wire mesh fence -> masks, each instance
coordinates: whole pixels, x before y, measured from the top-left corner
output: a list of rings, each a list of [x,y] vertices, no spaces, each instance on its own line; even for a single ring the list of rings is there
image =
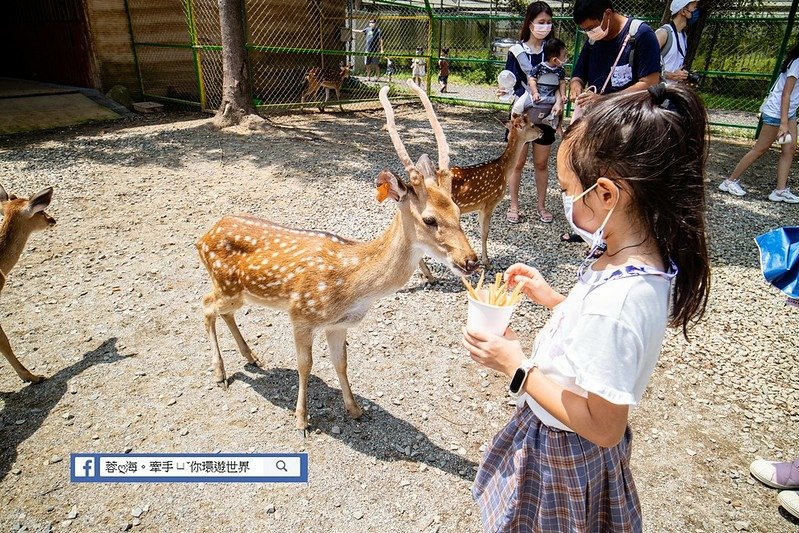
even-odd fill
[[[346,106],[349,110],[377,105],[379,86],[389,83],[395,95],[406,93],[404,81],[415,76],[434,98],[446,103],[504,107],[496,95],[497,74],[504,68],[509,47],[519,39],[523,16],[498,10],[492,2],[489,10],[441,5],[437,8],[426,0],[374,0],[370,3],[315,0],[304,3],[244,0],[247,63],[253,102],[259,110]],[[129,16],[142,93],[149,98],[193,104],[211,112],[220,106],[222,83],[221,39],[217,0],[128,0]],[[712,123],[726,133],[750,135],[757,124],[757,111],[770,86],[776,62],[789,23],[786,17],[717,17],[706,20],[692,69],[703,78],[698,88],[708,108]],[[584,40],[571,17],[572,3],[553,3],[555,35],[566,43],[569,57],[568,75]],[[657,29],[665,7],[660,1],[619,2],[618,10],[636,15]],[[446,94],[439,91],[442,60],[447,62],[449,72]]]

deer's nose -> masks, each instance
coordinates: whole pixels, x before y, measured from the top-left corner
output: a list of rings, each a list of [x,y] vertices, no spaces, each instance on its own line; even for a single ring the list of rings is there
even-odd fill
[[[476,257],[473,259],[468,259],[465,264],[465,268],[469,273],[474,272],[478,268],[480,264]]]

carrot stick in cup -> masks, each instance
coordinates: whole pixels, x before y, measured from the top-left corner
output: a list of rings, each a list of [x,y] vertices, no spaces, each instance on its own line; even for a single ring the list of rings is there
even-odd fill
[[[522,282],[518,283],[511,294],[510,299],[510,305],[516,305],[522,296],[521,291],[525,283],[523,280]]]
[[[462,276],[461,278],[462,282],[467,289],[468,292],[471,297],[479,302],[479,298],[477,294],[466,277]]]

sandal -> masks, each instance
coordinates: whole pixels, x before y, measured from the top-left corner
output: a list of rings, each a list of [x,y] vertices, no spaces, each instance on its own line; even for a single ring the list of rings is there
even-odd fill
[[[507,212],[506,217],[508,222],[514,224],[518,224],[520,221],[521,214],[518,210],[512,209],[509,208]]]
[[[539,209],[538,213],[539,215],[539,220],[544,223],[550,224],[553,222],[554,218],[552,214],[545,209]]]
[[[585,241],[578,234],[572,233],[563,233],[560,237],[561,242],[576,243]]]

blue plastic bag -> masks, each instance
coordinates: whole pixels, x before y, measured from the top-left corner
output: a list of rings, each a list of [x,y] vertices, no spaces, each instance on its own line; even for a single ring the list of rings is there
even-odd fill
[[[759,249],[761,269],[766,280],[789,297],[789,303],[799,304],[799,226],[777,228],[754,239]]]

